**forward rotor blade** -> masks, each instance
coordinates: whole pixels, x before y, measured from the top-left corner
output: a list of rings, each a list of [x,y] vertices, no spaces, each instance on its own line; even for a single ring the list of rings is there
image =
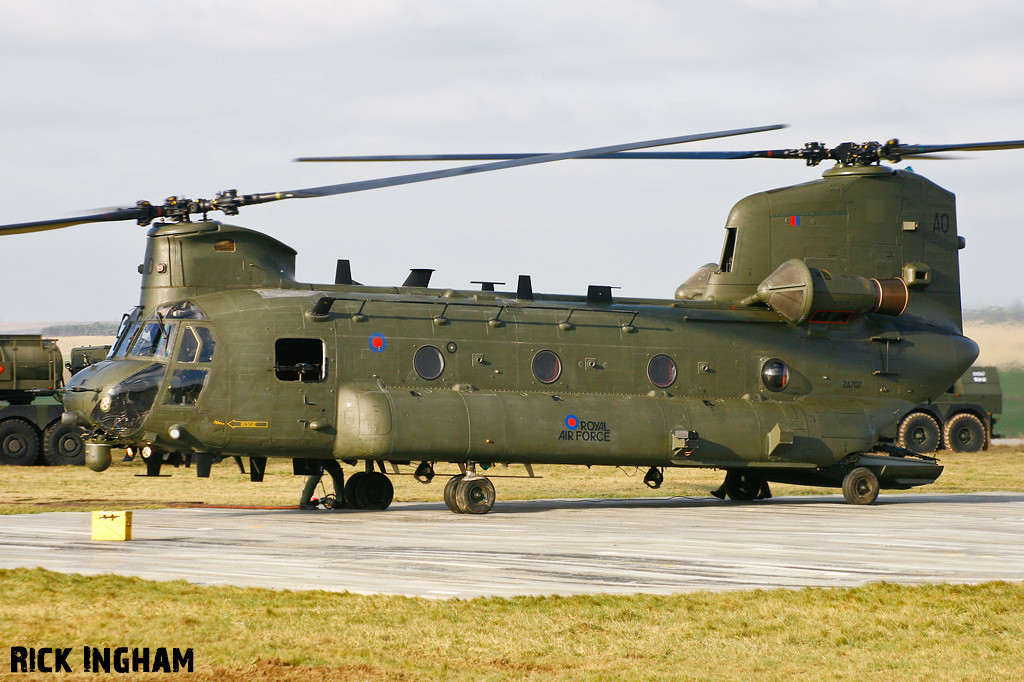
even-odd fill
[[[132,220],[137,220],[144,214],[139,208],[125,208],[117,209],[104,213],[80,216],[72,218],[40,221],[6,225],[0,226],[0,236],[12,234],[28,233],[59,229],[79,224],[102,222]]]
[[[236,215],[239,207],[295,198],[310,198],[343,194],[517,167],[626,151],[775,130],[786,127],[785,125],[770,125],[666,138],[560,153],[526,156],[494,162],[411,174],[280,192],[240,195],[234,190],[227,190],[217,194],[216,198],[192,200],[174,197],[157,206],[141,200],[134,208],[121,208],[106,212],[70,218],[4,225],[0,225],[0,235],[24,233],[58,229],[79,224],[113,221],[134,220],[145,226],[154,219],[163,217],[175,220],[187,220],[190,215],[220,210],[229,215]]]
[[[355,192],[486,172],[510,168],[592,156],[711,139],[775,130],[785,127],[784,125],[772,125],[760,127],[730,130],[652,140],[560,153],[545,154],[498,161],[493,163],[466,166],[364,181],[359,181],[291,191],[282,193],[280,198],[307,198]]]

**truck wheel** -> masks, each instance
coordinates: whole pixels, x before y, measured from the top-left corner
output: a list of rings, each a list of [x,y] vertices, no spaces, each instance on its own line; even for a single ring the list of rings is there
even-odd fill
[[[987,442],[986,429],[983,422],[976,415],[969,413],[960,413],[955,415],[947,421],[944,431],[944,441],[947,447],[955,452],[976,452],[982,450]]]
[[[863,467],[858,467],[849,472],[843,479],[842,487],[844,498],[849,504],[862,505],[870,505],[877,499],[879,488],[879,481],[872,471]]]
[[[20,419],[9,419],[0,424],[0,465],[33,465],[39,452],[39,438],[35,427],[29,423]]]
[[[897,445],[917,454],[930,454],[939,449],[942,436],[938,421],[928,414],[921,412],[915,412],[904,418],[900,425],[897,440]]]
[[[48,427],[44,433],[43,454],[47,463],[51,465],[73,465],[80,466],[84,464],[85,457],[84,446],[80,428],[67,424],[63,424],[58,421]]]

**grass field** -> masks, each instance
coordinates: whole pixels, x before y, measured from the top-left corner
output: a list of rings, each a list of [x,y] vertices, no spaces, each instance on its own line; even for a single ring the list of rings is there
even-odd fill
[[[153,582],[114,576],[85,577],[24,569],[0,572],[0,639],[14,646],[74,647],[81,671],[81,647],[192,647],[196,672],[179,676],[191,681],[278,680],[304,682],[323,680],[686,680],[809,680],[963,681],[1020,680],[1024,674],[1024,585],[1000,583],[972,586],[902,586],[883,584],[853,589],[816,589],[684,594],[666,597],[647,595],[455,600],[442,601],[399,597],[194,586],[181,582]],[[144,679],[148,676],[80,674],[60,675],[60,680]],[[18,674],[4,679],[45,680],[55,676]]]
[[[852,589],[821,589],[622,596],[449,600],[199,586],[112,576],[86,577],[19,568],[0,572],[0,638],[7,646],[74,647],[80,672],[82,647],[192,647],[197,670],[178,676],[193,682],[251,680],[318,681],[507,680],[792,680],[979,681],[1024,679],[1024,585],[1000,583],[971,586],[905,586],[881,584]],[[287,462],[272,462],[264,483],[252,484],[229,459],[215,467],[211,479],[197,479],[191,470],[171,469],[171,478],[136,478],[145,469],[137,464],[118,464],[100,475],[80,467],[0,467],[0,509],[7,513],[204,503],[261,506],[294,506],[303,479],[292,476]],[[721,482],[720,471],[669,471],[661,491],[642,486],[642,471],[573,467],[536,467],[539,479],[495,478],[499,499],[659,495],[705,495]],[[943,456],[946,471],[936,484],[917,489],[922,492],[1024,491],[1024,447],[997,447],[985,453]],[[9,660],[0,661],[0,679],[27,680],[165,679],[167,675],[74,673],[61,675],[7,673]],[[440,500],[444,476],[426,487],[407,476],[396,477],[396,500]],[[775,495],[837,491],[774,485]],[[522,474],[514,468],[491,470],[490,474]]]
[[[143,476],[145,469],[141,462],[117,463],[101,474],[82,467],[0,467],[0,513],[28,513],[48,511],[79,511],[114,506],[128,508],[210,505],[281,507],[296,506],[304,478],[293,476],[289,460],[269,460],[264,482],[252,484],[231,459],[216,464],[209,479],[197,479],[193,469],[165,467],[168,477],[150,478]],[[533,469],[539,478],[529,479],[521,466],[495,467],[486,472],[496,485],[498,506],[503,499],[548,499],[552,498],[670,496],[705,497],[722,483],[722,471],[668,469],[661,489],[653,490],[642,484],[644,470],[608,467],[538,466]],[[1024,446],[997,446],[985,452],[969,454],[942,453],[940,460],[946,469],[936,483],[905,492],[883,491],[882,495],[927,492],[969,492],[983,490],[1024,491]],[[442,501],[444,482],[457,468],[438,466],[436,479],[426,486],[409,475],[392,476],[396,501]],[[839,494],[837,489],[772,484],[774,495]],[[347,466],[346,474],[356,470]],[[330,486],[329,476],[323,479]]]

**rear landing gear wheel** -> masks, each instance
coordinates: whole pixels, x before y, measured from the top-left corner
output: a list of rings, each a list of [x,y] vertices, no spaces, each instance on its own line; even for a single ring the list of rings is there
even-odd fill
[[[897,439],[897,445],[907,449],[916,454],[929,454],[938,450],[941,444],[941,431],[938,422],[931,416],[922,412],[917,412],[909,415],[900,423]]]
[[[849,504],[862,505],[870,505],[876,501],[879,490],[879,481],[872,471],[862,466],[854,469],[844,477],[842,487],[844,498]]]
[[[484,514],[490,511],[495,501],[495,490],[493,485],[487,477],[476,476],[472,478],[464,478],[457,485],[454,492],[454,501],[460,513],[475,514]]]
[[[444,491],[444,500],[446,505],[449,510],[455,513],[461,513],[455,501],[455,490],[459,483],[465,478],[465,474],[460,474],[450,478],[446,483]]]
[[[969,413],[959,413],[950,418],[945,425],[944,434],[944,440],[946,447],[956,452],[976,452],[984,449],[987,443],[987,435],[985,425],[976,415]]]
[[[725,492],[731,500],[740,501],[750,501],[755,499],[761,490],[763,481],[761,477],[756,474],[738,471],[729,471],[726,475],[724,484]]]

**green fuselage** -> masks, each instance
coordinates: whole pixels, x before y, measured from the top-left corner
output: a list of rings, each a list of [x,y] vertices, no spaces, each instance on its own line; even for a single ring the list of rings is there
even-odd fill
[[[945,332],[912,317],[866,316],[849,325],[789,325],[771,310],[702,303],[631,300],[596,304],[578,296],[517,301],[515,294],[329,285],[304,288],[239,289],[190,298],[205,319],[164,319],[165,357],[120,356],[77,374],[73,385],[99,389],[68,393],[68,406],[94,423],[103,388],[145,370],[162,375],[151,389],[152,408],[128,430],[105,430],[111,441],[177,451],[306,458],[637,465],[823,467],[873,447],[911,407],[942,392],[976,356],[976,345],[954,331]],[[560,370],[553,382],[542,383],[534,371],[534,360],[543,350],[557,354]],[[789,380],[780,391],[767,388],[761,370],[771,359],[785,362]],[[216,347],[206,362],[182,351],[187,338],[214,338]],[[652,377],[648,366],[657,355],[669,357],[676,370]],[[183,397],[179,377],[203,373],[202,386]],[[309,315],[320,299],[330,300],[326,314]],[[425,359],[417,372],[417,352]]]

